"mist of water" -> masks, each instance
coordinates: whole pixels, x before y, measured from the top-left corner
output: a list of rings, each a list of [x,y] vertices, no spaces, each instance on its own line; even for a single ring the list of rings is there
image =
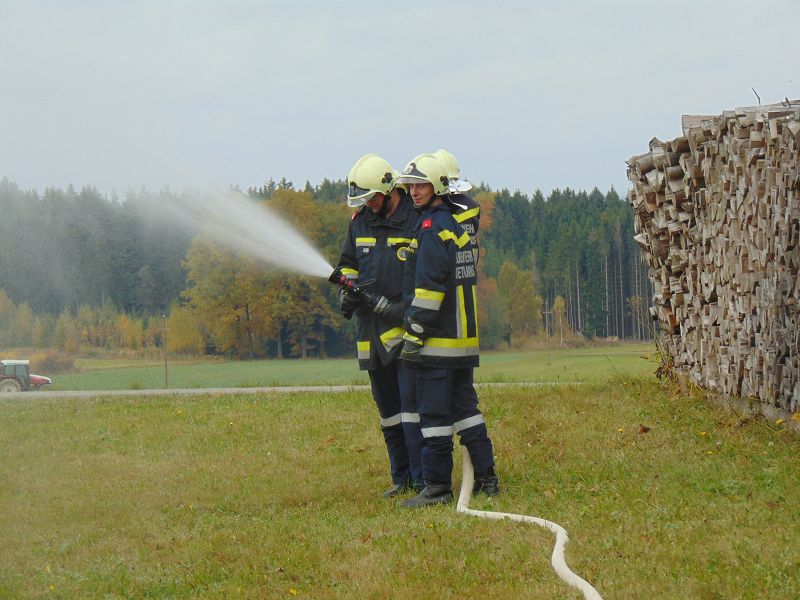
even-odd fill
[[[333,268],[305,237],[276,212],[236,191],[213,191],[209,190],[170,198],[163,207],[164,216],[177,226],[192,231],[202,230],[220,244],[265,263],[279,270],[326,278],[332,273]]]

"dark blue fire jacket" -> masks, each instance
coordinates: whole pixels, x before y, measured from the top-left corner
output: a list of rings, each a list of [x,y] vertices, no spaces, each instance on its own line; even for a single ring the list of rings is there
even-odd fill
[[[390,219],[384,220],[365,206],[355,213],[350,222],[347,236],[344,242],[338,265],[344,275],[358,280],[360,284],[370,281],[375,281],[367,289],[372,293],[385,296],[390,302],[402,302],[403,275],[407,252],[418,216],[410,199],[404,194]],[[356,311],[357,323],[357,346],[359,366],[362,370],[371,370],[387,365],[398,357],[404,331],[401,323],[392,323],[377,315],[368,308],[363,306]]]
[[[408,253],[403,294],[405,305],[405,338],[422,340],[422,367],[470,368],[479,365],[479,348],[477,322],[477,252],[471,236],[456,220],[453,207],[445,201],[421,213]]]

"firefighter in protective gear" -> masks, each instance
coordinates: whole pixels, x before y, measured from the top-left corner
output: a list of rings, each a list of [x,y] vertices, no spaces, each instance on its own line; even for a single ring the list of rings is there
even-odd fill
[[[421,212],[409,250],[404,278],[404,345],[400,358],[413,367],[416,395],[424,444],[422,452],[422,462],[425,490],[403,503],[406,507],[417,507],[452,501],[453,434],[458,432],[461,444],[467,447],[475,469],[475,490],[492,495],[499,493],[499,482],[494,470],[493,449],[473,384],[473,370],[479,363],[477,316],[477,274],[474,247],[470,234],[455,220],[453,206],[442,197],[450,191],[445,167],[432,155],[420,155],[410,162],[398,180],[408,188],[414,204]]]
[[[479,227],[480,213],[480,207],[477,201],[465,193],[472,189],[472,184],[466,180],[462,179],[460,166],[455,156],[444,149],[440,149],[432,154],[444,165],[449,181],[449,193],[445,199],[454,207],[454,218],[472,237],[473,244],[477,247],[477,235]]]
[[[380,414],[380,422],[389,457],[393,485],[384,494],[388,499],[409,489],[422,489],[421,453],[422,437],[412,391],[413,380],[408,370],[399,359],[404,331],[402,324],[402,279],[407,254],[417,216],[404,189],[397,186],[397,172],[383,159],[370,153],[357,161],[348,175],[348,205],[360,208],[352,216],[338,265],[343,275],[357,280],[361,286],[369,290],[366,302],[347,292],[340,291],[340,309],[346,318],[357,316],[357,352],[360,369],[368,371],[373,395]]]

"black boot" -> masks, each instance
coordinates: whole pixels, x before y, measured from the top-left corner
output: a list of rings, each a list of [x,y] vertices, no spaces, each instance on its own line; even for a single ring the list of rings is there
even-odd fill
[[[473,494],[479,493],[483,493],[489,496],[495,496],[499,494],[499,479],[496,475],[493,468],[481,473],[476,473],[473,488]]]
[[[451,488],[451,484],[428,484],[419,494],[403,502],[402,506],[409,508],[415,508],[419,507],[452,502],[454,497]]]
[[[401,483],[396,483],[382,494],[383,498],[391,498],[401,494],[410,489],[408,482]]]

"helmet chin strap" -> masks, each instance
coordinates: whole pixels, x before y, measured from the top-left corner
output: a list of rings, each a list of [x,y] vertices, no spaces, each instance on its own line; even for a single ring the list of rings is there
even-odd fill
[[[437,196],[435,194],[430,197],[426,203],[422,205],[418,205],[414,203],[413,202],[414,208],[417,212],[422,212],[431,206]]]

